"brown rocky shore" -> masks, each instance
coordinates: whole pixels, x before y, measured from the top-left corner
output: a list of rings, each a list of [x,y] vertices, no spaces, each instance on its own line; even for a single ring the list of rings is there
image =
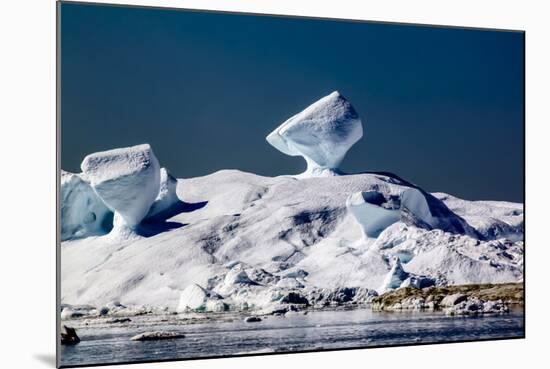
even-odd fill
[[[524,288],[523,283],[507,283],[505,284],[480,284],[434,287],[420,289],[410,288],[403,288],[374,297],[372,301],[372,310],[384,311],[425,310],[441,310],[450,315],[469,315],[506,313],[512,305],[517,306],[522,306],[524,302]]]

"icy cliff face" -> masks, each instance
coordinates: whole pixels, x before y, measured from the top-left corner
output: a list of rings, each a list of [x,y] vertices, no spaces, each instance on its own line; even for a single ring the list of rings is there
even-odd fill
[[[65,240],[73,238],[80,238],[107,233],[112,227],[112,221],[113,217],[112,213],[84,179],[80,175],[62,171],[61,176],[60,197],[61,195],[61,239]]]
[[[151,148],[148,144],[117,149],[91,154],[84,158],[81,168],[89,181],[91,186],[106,205],[110,209],[116,214],[114,224],[116,229],[126,227],[131,230],[137,226],[146,215],[159,193],[160,183],[160,166]]]
[[[280,151],[291,156],[301,156],[306,160],[307,170],[300,177],[324,176],[338,174],[338,168],[348,150],[361,138],[363,133],[361,120],[353,107],[339,92],[336,91],[324,97],[289,119],[268,135],[266,139],[269,143]]]
[[[265,177],[233,170],[224,170],[202,177],[177,180],[176,195],[187,205],[159,226],[159,231],[147,237],[111,243],[104,237],[91,237],[64,241],[61,246],[61,294],[63,303],[98,305],[116,301],[129,305],[165,306],[174,311],[195,296],[201,295],[199,310],[240,309],[273,309],[282,304],[329,304],[335,301],[366,301],[369,297],[393,287],[456,284],[516,282],[523,279],[523,210],[521,204],[498,202],[471,202],[443,194],[431,195],[392,175],[376,173],[316,178]],[[352,194],[377,192],[385,199],[377,203],[392,208],[390,199],[399,199],[399,219],[381,230],[378,235],[364,234],[354,215],[346,208],[346,201]],[[419,190],[424,199],[403,200],[409,189]],[[202,295],[196,287],[184,294],[187,287],[195,284],[205,291]],[[402,274],[396,266],[397,257]]]

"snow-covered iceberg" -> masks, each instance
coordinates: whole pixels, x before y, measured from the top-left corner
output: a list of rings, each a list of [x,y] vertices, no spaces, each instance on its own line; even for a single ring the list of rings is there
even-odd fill
[[[348,150],[362,137],[363,132],[361,120],[352,105],[339,92],[335,91],[311,105],[301,112],[293,116],[283,123],[267,136],[266,140],[273,146],[285,154],[292,156],[302,156],[307,164],[307,170],[300,176],[304,177],[332,175],[339,173],[338,168]]]
[[[517,282],[523,279],[523,245],[522,230],[523,212],[521,204],[498,202],[472,202],[441,194],[434,196],[418,189],[425,198],[430,214],[437,221],[436,228],[427,224],[423,205],[407,205],[415,209],[382,230],[377,237],[362,239],[363,232],[352,213],[347,210],[346,201],[352,194],[377,191],[389,202],[400,200],[400,216],[403,216],[402,194],[412,188],[410,183],[392,175],[371,173],[328,177],[311,181],[299,181],[289,177],[266,177],[234,170],[223,170],[206,176],[176,180],[177,194],[185,194],[186,203],[208,203],[191,211],[180,212],[168,220],[186,225],[132,241],[128,244],[112,243],[102,237],[71,239],[62,242],[61,285],[62,303],[101,306],[117,300],[126,305],[162,306],[177,311],[184,290],[195,283],[200,287],[183,299],[182,309],[197,295],[198,310],[235,309],[267,309],[277,312],[279,305],[305,301],[312,305],[331,303],[339,291],[379,291],[394,266],[394,257],[398,257],[402,269],[409,275],[400,277],[401,286],[412,286]],[[515,232],[486,237],[475,229],[492,229],[494,224],[505,224]],[[465,219],[473,222],[474,230]]]
[[[115,213],[114,228],[127,227],[133,230],[147,214],[151,206],[159,194],[160,184],[160,166],[149,144],[143,144],[131,147],[115,149],[91,154],[85,157],[81,165],[81,169],[89,181],[91,186],[106,205],[110,209]]]
[[[89,311],[109,313],[120,308],[108,305],[117,300],[137,312],[146,305],[178,312],[201,311],[252,310],[279,314],[298,307],[367,303],[378,293],[403,287],[420,288],[443,285],[517,282],[523,280],[523,208],[521,204],[489,201],[471,202],[440,193],[431,194],[391,173],[368,173],[338,176],[338,166],[348,150],[362,135],[362,122],[349,102],[336,91],[285,122],[267,137],[268,142],[285,154],[304,157],[309,167],[301,177],[326,177],[301,181],[287,176],[265,177],[233,170],[224,170],[202,177],[177,179],[160,166],[150,146],[146,144],[88,155],[82,162],[82,174],[63,173],[61,186],[62,228],[61,300],[65,304],[98,306]],[[87,237],[108,232],[113,227],[108,237]],[[68,309],[65,315],[83,313]],[[185,203],[177,196],[185,194]]]

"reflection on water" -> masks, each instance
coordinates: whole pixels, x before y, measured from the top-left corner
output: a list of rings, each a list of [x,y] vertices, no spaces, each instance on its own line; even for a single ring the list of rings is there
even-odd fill
[[[425,343],[520,337],[524,337],[523,312],[517,311],[504,315],[472,317],[448,317],[440,313],[417,312],[395,313],[374,312],[365,310],[327,311],[281,317],[271,316],[258,323],[245,323],[239,318],[232,322],[213,322],[189,325],[158,324],[153,327],[84,328],[77,330],[82,342],[75,346],[62,346],[62,365],[83,365],[87,364],[161,360],[216,356],[261,352],[280,352]],[[152,330],[179,331],[187,336],[182,339],[139,342],[129,340],[133,335]]]

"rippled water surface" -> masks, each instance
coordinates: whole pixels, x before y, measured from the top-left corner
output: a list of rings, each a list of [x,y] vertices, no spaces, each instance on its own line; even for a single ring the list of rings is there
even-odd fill
[[[414,312],[406,313],[393,313],[373,312],[369,309],[358,310],[313,312],[306,315],[298,314],[287,317],[271,316],[260,322],[246,324],[240,316],[229,322],[212,322],[188,325],[177,325],[165,323],[145,326],[88,328],[81,328],[77,331],[82,341],[76,346],[63,346],[61,352],[61,362],[63,366],[109,363],[193,358],[264,352],[278,352],[378,346],[504,338],[524,337],[523,312],[519,310],[503,315],[472,317],[448,317],[441,313]],[[185,334],[185,338],[142,342],[129,340],[136,334],[154,330],[177,331]]]

